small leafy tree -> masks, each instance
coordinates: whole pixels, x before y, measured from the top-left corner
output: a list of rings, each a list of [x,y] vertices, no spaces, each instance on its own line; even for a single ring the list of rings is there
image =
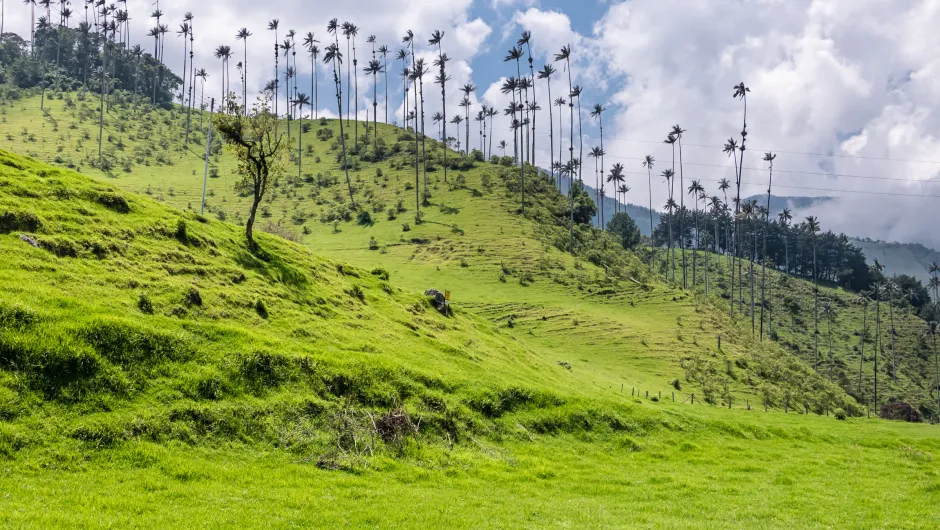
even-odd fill
[[[623,212],[618,212],[612,217],[607,226],[607,230],[619,238],[622,244],[625,249],[633,249],[641,242],[641,233],[635,221],[627,214]]]
[[[239,172],[243,178],[238,187],[252,191],[252,203],[246,226],[246,236],[248,247],[251,252],[256,252],[258,247],[253,238],[253,228],[258,208],[266,192],[270,181],[277,178],[284,170],[283,148],[287,145],[283,140],[283,135],[277,133],[277,116],[272,112],[270,96],[263,96],[258,99],[248,112],[235,97],[230,97],[224,112],[214,116],[215,126],[238,161]]]

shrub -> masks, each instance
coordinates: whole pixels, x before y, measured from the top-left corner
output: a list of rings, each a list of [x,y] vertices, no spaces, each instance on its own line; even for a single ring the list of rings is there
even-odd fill
[[[138,299],[137,305],[140,311],[145,314],[153,314],[154,310],[152,302],[149,297],[145,293],[141,293]]]
[[[376,276],[385,281],[389,280],[390,276],[388,271],[382,268],[376,268],[371,271],[372,275]]]
[[[369,250],[378,250],[379,246],[378,242],[377,241],[374,237],[370,237],[369,246]]]
[[[838,408],[834,411],[834,415],[837,420],[846,420],[847,416],[846,411],[840,408]]]
[[[267,319],[269,315],[263,300],[259,299],[254,303],[254,308],[257,314],[262,318]]]
[[[881,417],[885,419],[912,422],[920,422],[921,418],[920,414],[910,404],[902,402],[884,404],[881,408]]]
[[[408,223],[404,223],[402,226],[403,232],[409,232],[411,229],[409,224]]]
[[[187,305],[194,306],[202,306],[203,302],[200,292],[196,287],[191,287],[189,291],[186,296],[186,300]]]
[[[361,210],[357,215],[357,220],[358,224],[363,225],[369,225],[373,224],[372,218],[370,213],[365,210]]]

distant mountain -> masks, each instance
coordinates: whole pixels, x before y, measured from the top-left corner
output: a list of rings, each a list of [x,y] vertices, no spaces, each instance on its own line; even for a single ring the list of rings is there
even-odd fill
[[[853,239],[853,243],[862,249],[870,263],[876,258],[885,268],[883,272],[887,276],[892,276],[900,274],[905,274],[918,278],[926,284],[930,280],[929,270],[930,264],[935,262],[940,263],[940,252],[917,243],[890,243],[872,240],[867,239]]]
[[[650,236],[650,208],[630,203],[625,206],[627,214],[637,223],[642,235],[646,236]],[[615,212],[615,206],[619,202],[610,197],[603,197],[603,209],[604,215],[603,226],[605,226],[613,216]],[[657,226],[660,221],[660,213],[653,210],[653,227]],[[596,197],[596,189],[585,184],[585,189],[592,197]],[[561,190],[563,194],[567,194],[569,187],[567,181],[563,181]],[[632,193],[627,196],[640,199],[638,195]],[[621,201],[617,209],[622,208],[623,204]],[[595,226],[597,221],[597,215],[594,219]],[[600,207],[598,213],[600,216]]]

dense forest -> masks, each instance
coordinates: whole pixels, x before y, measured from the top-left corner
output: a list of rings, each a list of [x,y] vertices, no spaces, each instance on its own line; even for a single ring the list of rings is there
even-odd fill
[[[0,47],[0,83],[19,88],[38,87],[60,91],[81,90],[109,94],[118,89],[146,96],[156,105],[166,105],[179,98],[178,92],[183,81],[163,63],[158,31],[154,53],[145,52],[140,45],[129,46],[123,42],[111,23],[101,25],[104,31],[94,31],[97,25],[81,22],[77,28],[51,25],[41,16],[32,44],[20,36],[12,33],[4,33]]]

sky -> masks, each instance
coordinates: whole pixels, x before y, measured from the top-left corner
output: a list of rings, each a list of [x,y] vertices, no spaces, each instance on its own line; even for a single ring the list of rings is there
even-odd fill
[[[557,71],[551,82],[552,98],[567,97],[569,71],[553,58],[563,45],[572,47],[571,74],[573,84],[582,87],[580,127],[584,135],[583,179],[592,186],[598,177],[588,151],[601,143],[599,122],[588,114],[596,103],[602,106],[605,175],[616,162],[624,165],[631,202],[648,206],[651,180],[653,207],[660,210],[668,197],[661,171],[674,166],[672,149],[662,142],[674,124],[683,127],[681,176],[686,187],[698,179],[710,195],[719,195],[718,180],[734,180],[734,162],[720,149],[730,137],[740,137],[745,104],[733,97],[733,87],[743,81],[751,90],[747,99],[748,146],[743,163],[741,197],[767,192],[769,175],[764,152],[775,152],[773,190],[776,195],[833,196],[839,199],[812,210],[793,212],[796,220],[816,214],[825,229],[891,241],[917,241],[940,249],[940,116],[936,108],[940,93],[940,3],[934,0],[347,0],[338,4],[307,0],[256,1],[238,0],[207,4],[188,0],[163,0],[158,4],[172,30],[166,41],[165,59],[174,70],[182,70],[183,47],[175,32],[186,11],[194,13],[196,66],[209,70],[208,95],[220,94],[221,64],[211,53],[221,43],[236,50],[231,77],[238,84],[234,63],[243,59],[243,43],[234,38],[239,28],[248,27],[248,90],[254,96],[274,74],[273,32],[267,30],[269,19],[280,19],[279,39],[290,28],[302,36],[311,30],[324,48],[331,39],[325,28],[330,18],[354,22],[360,29],[356,50],[361,70],[371,58],[370,35],[389,47],[389,121],[401,121],[401,63],[393,58],[407,29],[416,35],[418,55],[431,64],[438,51],[426,44],[433,30],[444,30],[443,49],[450,56],[447,113],[457,112],[461,85],[474,83],[473,114],[483,104],[504,110],[511,98],[499,90],[504,78],[518,75],[515,63],[502,60],[524,30],[531,31],[535,70],[551,63]],[[559,108],[550,105],[544,80],[535,86],[538,104],[536,146],[538,164],[546,168],[568,145],[570,116],[565,111],[559,132]],[[147,32],[156,3],[149,0],[127,0],[133,41],[152,48]],[[22,2],[5,0],[5,30],[27,35],[31,12]],[[336,106],[327,69],[320,65],[318,115],[336,115]],[[429,117],[443,106],[431,74],[425,83],[426,130],[435,131]],[[360,118],[371,108],[371,76],[358,73]],[[298,52],[301,90],[310,93],[311,58]],[[512,141],[508,117],[494,119],[495,140]],[[646,154],[656,159],[651,179],[640,163]],[[384,82],[380,78],[379,116],[385,115]],[[83,19],[83,0],[74,0],[72,8]],[[476,123],[472,123],[471,144],[479,145]],[[681,199],[694,206],[690,195]],[[452,124],[447,134],[457,136]]]

